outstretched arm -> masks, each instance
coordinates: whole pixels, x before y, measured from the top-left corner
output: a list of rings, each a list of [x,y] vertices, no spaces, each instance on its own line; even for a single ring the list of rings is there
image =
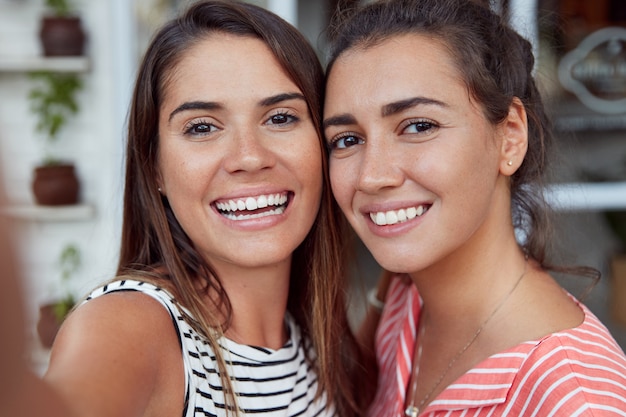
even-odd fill
[[[177,336],[169,314],[159,302],[143,294],[132,292],[120,292],[101,296],[86,303],[74,311],[66,320],[55,340],[46,379],[72,407],[76,415],[99,417],[132,417],[146,415],[157,416],[180,415],[184,400],[184,374],[182,358]]]

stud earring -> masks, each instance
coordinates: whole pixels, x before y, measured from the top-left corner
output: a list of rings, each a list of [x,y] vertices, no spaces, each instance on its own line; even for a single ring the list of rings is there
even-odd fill
[[[507,163],[508,166],[512,166],[513,164],[513,163],[510,159]]]
[[[162,191],[161,187],[158,187],[159,194],[160,193],[162,193]]]

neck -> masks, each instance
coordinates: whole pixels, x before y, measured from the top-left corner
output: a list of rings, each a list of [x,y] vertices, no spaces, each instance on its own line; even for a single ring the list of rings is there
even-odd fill
[[[488,240],[482,245],[467,244],[465,249],[457,250],[454,254],[423,270],[410,274],[418,289],[424,303],[423,312],[435,326],[445,325],[448,329],[451,323],[459,322],[459,318],[463,317],[470,322],[478,320],[486,315],[495,305],[498,299],[512,287],[524,268],[525,257],[515,240],[512,232],[508,239]]]
[[[289,291],[290,267],[290,260],[286,262],[276,265],[254,268],[244,268],[229,266],[221,266],[217,271],[232,306],[232,320],[226,332],[226,336],[237,343],[274,349],[282,348],[288,337],[284,321]]]
[[[509,301],[524,277],[529,267],[524,259],[523,271],[513,281],[507,291],[495,299],[495,303],[491,303],[493,296],[489,301],[487,311],[482,317],[475,315],[469,317],[457,316],[456,324],[462,322],[463,326],[455,328],[449,320],[442,320],[436,321],[426,308],[426,303],[419,321],[419,334],[413,360],[413,370],[407,398],[407,407],[404,415],[411,417],[416,417],[441,390],[481,358],[480,350],[474,350],[474,357],[467,357],[466,353],[472,348],[491,321]],[[428,352],[429,362],[426,375],[422,378],[422,359],[424,351]],[[428,341],[424,340],[428,331]],[[509,278],[502,281],[510,282]],[[461,344],[457,343],[460,337]],[[448,330],[441,330],[447,327]],[[448,348],[454,346],[452,350]]]

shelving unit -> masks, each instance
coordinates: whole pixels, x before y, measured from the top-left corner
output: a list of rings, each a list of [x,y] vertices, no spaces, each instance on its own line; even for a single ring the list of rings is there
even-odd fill
[[[90,62],[88,58],[84,57],[54,57],[26,56],[22,57],[18,56],[0,56],[0,72],[9,73],[20,73],[36,71],[74,72],[87,72],[90,68]]]
[[[85,204],[78,205],[58,206],[19,205],[15,205],[4,207],[0,212],[4,215],[20,220],[48,222],[65,222],[84,221],[92,219],[95,215],[95,207]]]
[[[18,74],[39,71],[46,71],[78,73],[90,71],[90,62],[88,58],[83,56],[75,57],[54,57],[32,56],[0,56],[0,73],[14,73]],[[23,204],[24,205],[10,205],[0,209],[0,214],[8,216],[18,220],[42,222],[61,222],[84,221],[92,219],[96,213],[93,206],[86,204],[82,204],[67,206],[43,206]]]

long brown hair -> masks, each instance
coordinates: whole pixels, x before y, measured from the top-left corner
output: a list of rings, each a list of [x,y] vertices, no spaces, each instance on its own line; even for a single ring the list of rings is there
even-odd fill
[[[215,333],[222,334],[228,327],[232,313],[230,302],[217,274],[198,252],[176,219],[167,201],[157,190],[158,121],[160,105],[170,76],[188,49],[198,42],[217,32],[257,38],[265,43],[304,96],[320,141],[320,150],[323,154],[323,189],[320,207],[314,226],[293,254],[288,309],[302,329],[303,335],[311,340],[316,350],[317,359],[309,358],[318,375],[318,395],[324,392],[342,416],[357,413],[353,386],[355,365],[357,358],[354,341],[346,319],[345,290],[346,283],[342,250],[343,222],[330,192],[327,163],[320,126],[323,82],[323,71],[314,50],[297,30],[277,16],[266,10],[250,4],[217,0],[195,2],[178,18],[168,23],[156,33],[145,54],[138,72],[129,115],[122,239],[118,275],[139,277],[163,283],[174,292],[177,302],[189,310],[196,321],[197,330],[206,337],[216,353],[229,408],[237,413],[236,402]],[[215,305],[207,308],[203,296],[208,290],[219,295]],[[226,320],[221,322],[211,311],[219,311]]]
[[[510,188],[513,211],[513,223],[521,236],[520,244],[527,255],[538,262],[543,268],[557,272],[573,273],[598,279],[600,273],[591,267],[564,267],[551,264],[548,257],[552,235],[550,216],[552,212],[545,200],[544,189],[549,157],[553,146],[552,127],[533,77],[534,58],[531,44],[508,25],[502,18],[487,7],[489,2],[482,0],[381,0],[359,7],[349,7],[337,13],[329,30],[331,45],[327,76],[338,57],[349,49],[370,47],[394,36],[405,34],[419,34],[440,40],[446,45],[469,91],[482,107],[485,116],[493,125],[505,120],[514,98],[519,98],[525,107],[528,120],[528,149],[522,165],[511,177]]]

